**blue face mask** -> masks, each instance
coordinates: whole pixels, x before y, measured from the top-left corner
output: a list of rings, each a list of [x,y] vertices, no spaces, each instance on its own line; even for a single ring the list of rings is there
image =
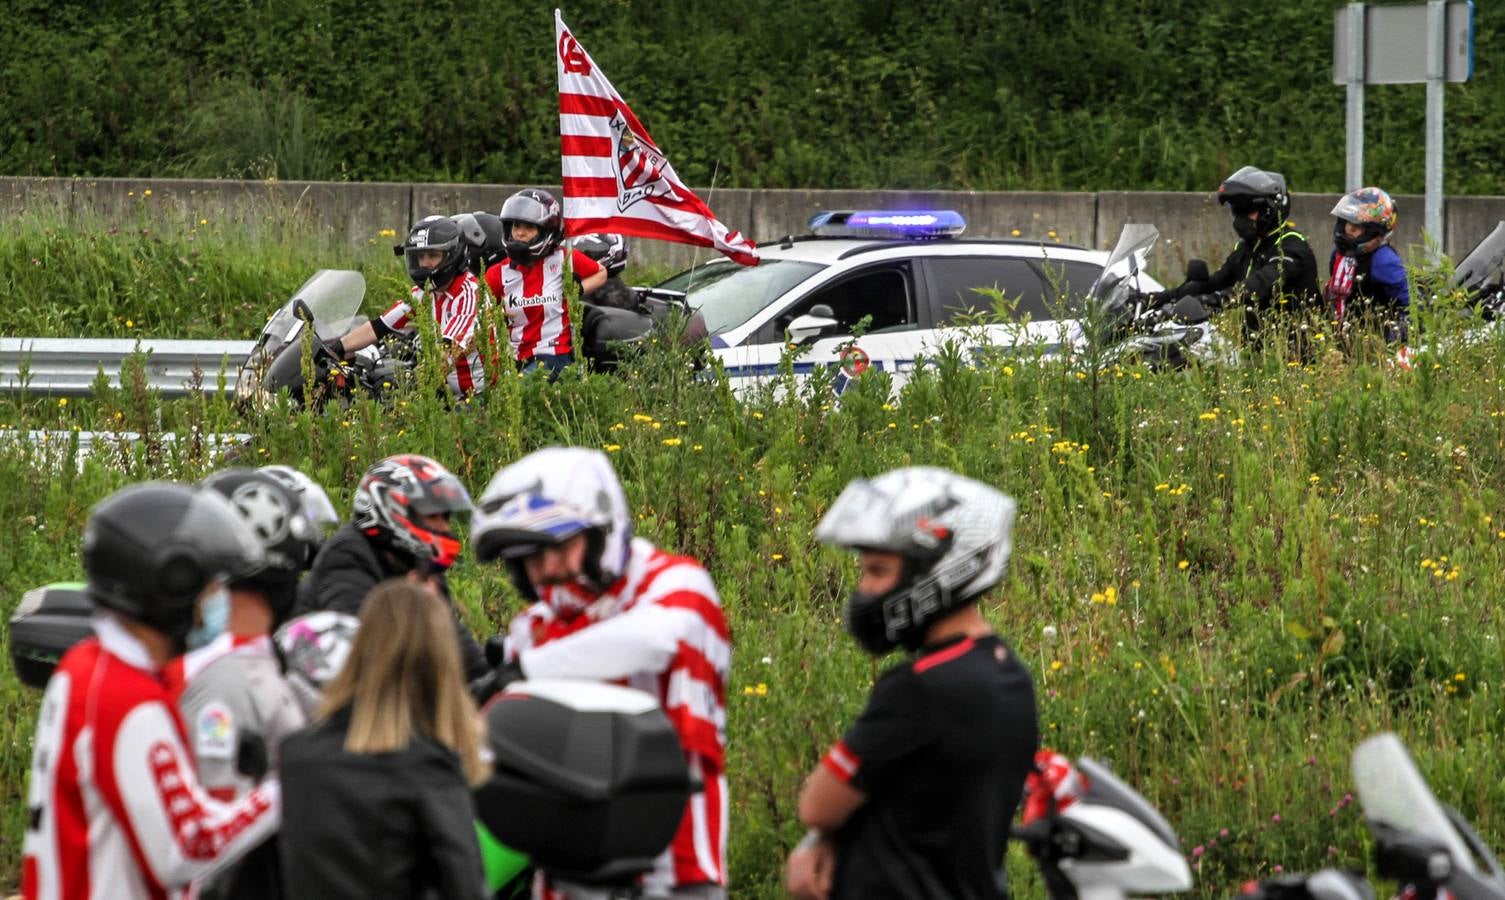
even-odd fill
[[[222,586],[200,600],[200,612],[201,624],[192,630],[185,639],[189,650],[197,649],[210,643],[227,630],[229,607],[229,595],[227,589]]]

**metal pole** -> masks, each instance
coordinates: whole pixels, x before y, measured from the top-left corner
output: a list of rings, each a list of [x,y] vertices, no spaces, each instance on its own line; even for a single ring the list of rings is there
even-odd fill
[[[1365,3],[1352,1],[1347,7],[1345,36],[1348,49],[1348,59],[1346,111],[1347,160],[1345,184],[1345,191],[1353,191],[1363,186],[1365,44]]]
[[[1427,0],[1427,66],[1425,132],[1425,219],[1424,228],[1438,253],[1442,252],[1444,238],[1443,227],[1443,124],[1446,35],[1446,0]]]

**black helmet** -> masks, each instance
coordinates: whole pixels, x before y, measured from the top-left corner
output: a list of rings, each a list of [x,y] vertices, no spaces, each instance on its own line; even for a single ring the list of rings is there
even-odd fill
[[[470,269],[479,277],[487,269],[506,258],[506,233],[501,220],[498,216],[484,211],[477,211],[470,213],[462,213],[451,217],[460,229],[461,235],[468,247]]]
[[[574,238],[572,243],[573,248],[596,262],[606,269],[609,276],[620,276],[625,269],[629,251],[625,238],[621,234],[594,233]]]
[[[450,218],[439,216],[430,216],[416,223],[404,244],[394,248],[394,253],[405,256],[408,273],[414,284],[421,288],[443,290],[465,269],[467,255],[466,244],[462,238],[460,226]],[[431,267],[422,266],[419,261],[420,252],[438,249],[444,254],[440,263]]]
[[[96,606],[108,609],[163,632],[176,643],[181,643],[193,627],[198,597],[216,578],[240,578],[264,566],[264,551],[245,522],[221,493],[173,483],[151,482],[126,487],[95,505],[83,533],[82,562],[88,580],[87,595]]]
[[[1270,233],[1284,223],[1289,212],[1290,200],[1283,175],[1246,165],[1223,181],[1218,190],[1218,202],[1229,206],[1234,216],[1234,227],[1241,237],[1248,239]],[[1257,210],[1260,214],[1252,221],[1247,218],[1248,213]]]
[[[526,189],[516,193],[504,203],[499,215],[504,231],[506,252],[514,264],[526,264],[551,254],[563,239],[563,219],[561,205],[549,192],[538,189]],[[538,235],[530,242],[514,241],[510,233],[513,223],[526,223],[538,227]]]
[[[277,478],[264,472],[245,468],[232,468],[213,474],[203,481],[203,486],[223,494],[250,527],[263,548],[266,559],[259,569],[232,582],[232,586],[246,586],[265,594],[276,620],[280,621],[290,612],[294,598],[294,589],[300,576],[311,564],[319,543],[320,536],[314,524],[303,514],[299,497]]]

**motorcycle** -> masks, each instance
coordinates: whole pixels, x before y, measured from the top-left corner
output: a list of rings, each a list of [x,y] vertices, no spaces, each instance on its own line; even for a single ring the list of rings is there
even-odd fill
[[[359,272],[344,270],[318,270],[269,319],[239,371],[235,389],[236,402],[247,411],[267,409],[276,393],[286,392],[299,407],[304,402],[305,386],[302,346],[305,332],[311,337],[314,381],[309,395],[318,408],[332,399],[350,399],[357,391],[377,400],[412,371],[415,362],[412,342],[392,338],[358,351],[350,360],[340,360],[327,344],[363,321],[358,313],[365,291],[365,279]]]
[[[1040,777],[1032,779],[1023,824],[1012,831],[1038,865],[1051,900],[1121,900],[1132,895],[1189,891],[1192,886],[1191,873],[1173,829],[1152,805],[1100,763],[1082,756],[1074,767],[1058,754],[1043,750],[1036,760],[1042,764]]]
[[[1374,841],[1376,872],[1383,878],[1394,880],[1400,887],[1398,896],[1407,900],[1505,900],[1505,870],[1468,821],[1455,809],[1438,802],[1399,738],[1388,731],[1365,740],[1353,751],[1351,770],[1359,803]],[[1357,873],[1328,869],[1309,875],[1294,875],[1265,881],[1241,895],[1241,900],[1372,900],[1374,892]]]
[[[1097,345],[1104,348],[1099,364],[1105,366],[1143,363],[1152,369],[1179,369],[1194,364],[1238,365],[1238,351],[1208,318],[1191,324],[1168,317],[1165,308],[1154,305],[1140,286],[1141,267],[1158,240],[1160,232],[1150,224],[1126,224],[1099,277],[1087,294],[1096,303],[1099,314]],[[1207,281],[1209,276],[1206,261],[1190,260],[1185,274],[1188,281]],[[1121,264],[1127,264],[1126,275]]]
[[[1479,321],[1456,335],[1431,344],[1401,346],[1393,360],[1398,367],[1409,370],[1417,356],[1423,354],[1443,354],[1453,350],[1476,345],[1496,338],[1505,327],[1505,221],[1502,221],[1456,265],[1450,284],[1453,289],[1466,294]]]

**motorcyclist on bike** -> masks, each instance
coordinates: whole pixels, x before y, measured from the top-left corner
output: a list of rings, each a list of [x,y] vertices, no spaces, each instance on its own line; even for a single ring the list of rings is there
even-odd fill
[[[332,351],[342,359],[392,334],[411,335],[417,331],[412,319],[414,305],[430,294],[433,318],[448,361],[446,379],[451,391],[462,398],[480,391],[486,384],[477,324],[480,294],[479,281],[467,268],[470,247],[456,222],[444,216],[429,216],[415,225],[402,245],[393,248],[396,255],[403,256],[413,285],[410,300],[397,302],[382,315],[368,320],[329,344]]]
[[[1397,220],[1396,205],[1387,192],[1377,187],[1366,187],[1344,195],[1334,207],[1334,247],[1330,260],[1330,278],[1323,292],[1333,319],[1345,327],[1351,322],[1360,322],[1378,331],[1387,343],[1403,343],[1407,340],[1409,312],[1409,288],[1404,261],[1390,243]]]
[[[492,295],[501,305],[507,318],[509,343],[516,366],[523,374],[541,367],[552,381],[574,360],[573,329],[564,291],[566,268],[580,278],[582,291],[590,294],[606,281],[606,273],[595,261],[564,244],[564,224],[562,206],[552,194],[540,189],[526,189],[505,200],[499,216],[506,231],[506,258],[487,269],[485,280]]]
[[[663,551],[634,533],[624,491],[606,455],[597,449],[550,446],[497,471],[481,497],[470,531],[477,559],[504,562],[515,587],[533,603],[512,620],[502,650],[495,687],[515,678],[562,678],[613,682],[644,690],[656,697],[674,728],[694,776],[704,787],[687,806],[678,834],[643,881],[644,897],[679,900],[725,900],[726,848],[725,690],[731,655],[730,634],[713,580],[696,560]]]
[[[594,233],[572,239],[573,248],[595,261],[607,272],[607,279],[604,285],[589,293],[582,293],[582,301],[599,306],[631,310],[638,309],[638,297],[621,278],[630,252],[625,238],[620,234]]]
[[[223,633],[203,635],[208,640],[168,666],[169,679],[182,689],[178,701],[204,788],[214,798],[227,802],[247,794],[275,764],[282,739],[304,726],[306,719],[290,684],[286,681],[270,635],[291,610],[299,577],[310,566],[322,535],[321,513],[307,511],[302,498],[277,477],[264,471],[231,468],[211,475],[203,485],[225,496],[262,544],[266,560],[260,568],[229,582],[227,591],[217,596],[221,615],[203,617],[208,627],[215,618]],[[275,837],[260,845],[232,868],[202,887],[199,896],[219,900],[278,898],[283,895]],[[315,485],[302,495],[316,501],[324,493]],[[247,747],[255,748],[255,764],[245,760]]]
[[[95,506],[85,527],[81,553],[96,634],[66,652],[48,684],[35,733],[21,871],[21,893],[24,898],[106,896],[138,900],[179,897],[192,882],[210,876],[255,847],[278,828],[281,785],[271,778],[231,803],[222,803],[205,792],[185,740],[187,731],[162,670],[184,648],[204,601],[220,591],[226,579],[244,577],[264,565],[264,550],[244,521],[219,492],[156,481],[124,488]]]
[[[324,543],[308,574],[299,585],[295,617],[320,610],[333,610],[357,616],[369,591],[386,578],[408,575],[432,581],[438,594],[453,607],[445,572],[458,558],[463,546],[450,530],[451,515],[472,510],[469,496],[459,479],[434,460],[414,453],[385,457],[367,471],[356,490],[352,518]],[[491,673],[482,650],[455,611],[455,626],[467,679],[475,679]]]
[[[1229,206],[1234,231],[1241,240],[1220,268],[1205,281],[1188,281],[1175,288],[1150,295],[1151,304],[1162,315],[1186,322],[1199,322],[1226,308],[1243,307],[1246,332],[1257,346],[1275,322],[1313,308],[1319,301],[1314,253],[1303,235],[1287,219],[1291,201],[1283,175],[1246,165],[1222,182],[1217,193],[1218,203]],[[1286,321],[1298,353],[1303,342],[1295,339],[1299,324]]]

